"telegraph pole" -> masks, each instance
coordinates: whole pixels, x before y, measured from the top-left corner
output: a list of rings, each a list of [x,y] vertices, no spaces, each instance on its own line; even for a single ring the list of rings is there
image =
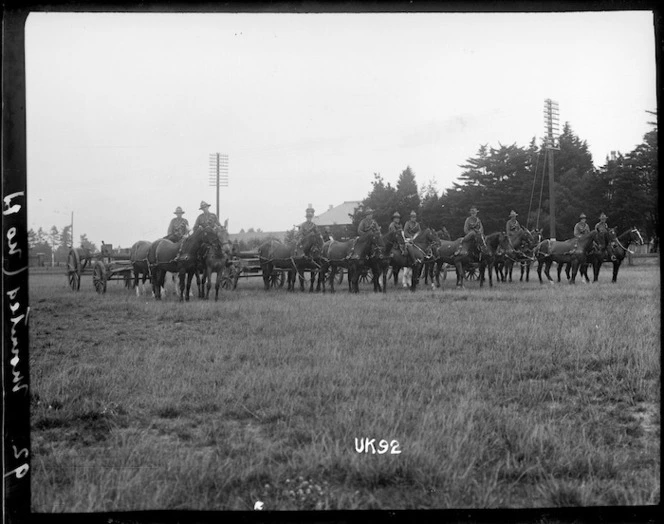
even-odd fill
[[[559,132],[559,108],[558,103],[550,99],[545,99],[544,106],[545,139],[544,143],[545,149],[545,160],[548,159],[549,179],[549,203],[550,225],[550,239],[554,241],[556,236],[555,221],[555,197],[554,174],[554,150],[559,150],[558,138]]]
[[[216,186],[216,202],[217,218],[221,220],[220,214],[219,191],[220,186],[224,187],[228,187],[228,155],[219,153],[210,154],[209,166],[210,170],[209,177],[210,185]]]

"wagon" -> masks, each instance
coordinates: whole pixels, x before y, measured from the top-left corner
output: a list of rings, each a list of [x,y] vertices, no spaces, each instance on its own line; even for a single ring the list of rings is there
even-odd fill
[[[130,260],[130,249],[113,249],[112,244],[102,244],[100,253],[92,253],[86,248],[71,248],[68,254],[67,263],[67,277],[70,288],[74,291],[80,291],[81,279],[83,275],[92,275],[92,279],[95,290],[101,294],[106,292],[108,280],[123,280],[128,286],[133,278],[133,272]]]

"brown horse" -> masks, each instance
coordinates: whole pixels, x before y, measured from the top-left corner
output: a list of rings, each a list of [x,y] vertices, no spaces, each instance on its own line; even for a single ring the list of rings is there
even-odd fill
[[[541,274],[543,268],[549,282],[553,284],[553,280],[550,275],[550,269],[553,262],[557,262],[559,265],[569,263],[571,264],[571,275],[570,284],[574,284],[579,268],[584,264],[598,237],[598,231],[592,231],[577,238],[564,241],[553,241],[548,239],[541,242],[534,248],[534,254],[538,260],[538,266],[537,270],[540,283],[544,283]]]
[[[146,280],[151,279],[150,265],[148,259],[148,255],[152,242],[146,241],[138,241],[132,245],[130,252],[130,260],[134,277],[133,284],[137,298],[141,293],[139,290],[139,280],[141,275],[142,277],[141,287],[144,293],[145,284]]]
[[[530,265],[536,260],[533,254],[533,248],[544,240],[543,233],[543,228],[536,229],[538,228],[529,231],[532,237],[531,247],[523,250],[524,257],[520,263],[520,281],[523,281],[525,275],[525,281],[529,282]]]
[[[480,287],[483,286],[485,279],[485,269],[488,273],[490,287],[493,286],[492,274],[495,270],[497,280],[501,279],[499,273],[496,263],[503,260],[505,255],[509,248],[509,242],[507,236],[502,231],[488,234],[484,240],[486,248],[483,252],[479,259],[479,275]]]
[[[606,250],[591,257],[591,261],[593,268],[593,282],[597,282],[601,266],[603,262],[611,262],[613,265],[612,283],[616,283],[619,269],[624,259],[629,252],[629,245],[633,243],[639,245],[643,245],[643,239],[640,233],[636,227],[633,227],[619,235],[616,234],[616,228],[610,228],[608,233],[607,246]]]
[[[369,258],[369,264],[372,274],[372,281],[374,288],[374,292],[381,292],[386,293],[387,289],[387,274],[391,266],[391,260],[395,250],[400,253],[405,251],[405,240],[401,231],[391,231],[386,234],[379,237],[373,249]],[[397,275],[395,272],[395,286]],[[380,282],[382,278],[382,287]]]
[[[321,260],[320,269],[318,277],[318,289],[322,287],[322,291],[326,292],[326,282],[329,278],[330,284],[330,292],[335,293],[334,284],[337,271],[344,268],[348,269],[349,258],[354,247],[359,237],[345,241],[328,240],[323,245],[320,260]],[[352,289],[350,280],[348,280],[349,293]]]
[[[229,239],[229,236],[225,228],[218,228],[216,232],[218,237],[208,246],[204,256],[205,264],[205,271],[203,280],[206,284],[205,299],[208,299],[212,285],[212,275],[216,273],[215,288],[215,301],[218,300],[220,286],[225,273],[228,269],[233,253],[233,246]]]
[[[370,257],[381,244],[382,237],[379,230],[371,230],[359,236],[354,243],[348,255],[348,276],[350,291],[354,293],[359,293],[359,280],[363,270],[371,265]],[[375,278],[374,280],[374,291],[375,289]]]
[[[434,230],[430,228],[425,228],[404,244],[405,256],[396,246],[392,248],[391,255],[390,265],[393,269],[393,273],[397,273],[402,268],[409,268],[412,272],[410,290],[415,291],[420,277],[424,262],[433,256],[431,249],[439,240],[437,235]],[[404,287],[408,287],[406,273],[404,273]]]
[[[487,250],[482,236],[474,231],[471,231],[466,235],[453,241],[440,240],[440,246],[434,251],[434,257],[436,264],[435,274],[436,282],[436,286],[440,288],[440,275],[443,264],[454,264],[456,271],[457,279],[456,286],[464,288],[464,266],[468,266],[479,262],[483,251]]]
[[[303,237],[299,243],[295,242],[283,243],[277,240],[273,240],[266,242],[259,247],[258,252],[264,283],[265,290],[270,291],[270,279],[275,269],[288,269],[288,291],[294,291],[296,275],[302,276],[302,272],[306,270],[313,270],[317,271],[320,267],[319,261],[323,244],[322,235],[312,232]],[[300,290],[304,291],[304,285],[302,281]],[[313,291],[313,278],[310,291]]]
[[[148,254],[152,276],[153,291],[157,300],[161,300],[161,289],[164,284],[166,272],[170,272],[179,274],[180,301],[189,299],[191,283],[194,273],[201,264],[199,258],[202,250],[205,246],[213,243],[217,237],[217,232],[211,226],[198,229],[191,235],[176,243],[164,238],[158,240],[153,243]],[[185,281],[186,283],[186,296],[185,293]]]
[[[503,265],[501,277],[501,282],[512,281],[513,268],[516,263],[520,263],[530,258],[529,254],[535,246],[534,234],[525,228],[522,228],[514,234],[507,236],[507,243],[503,257]]]

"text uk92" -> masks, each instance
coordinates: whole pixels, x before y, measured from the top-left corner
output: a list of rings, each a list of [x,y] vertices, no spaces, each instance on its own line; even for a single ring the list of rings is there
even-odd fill
[[[402,451],[399,448],[399,444],[397,440],[392,440],[389,444],[387,440],[381,440],[376,444],[376,439],[362,438],[355,438],[355,449],[357,453],[385,454],[389,452],[389,454],[401,454]]]

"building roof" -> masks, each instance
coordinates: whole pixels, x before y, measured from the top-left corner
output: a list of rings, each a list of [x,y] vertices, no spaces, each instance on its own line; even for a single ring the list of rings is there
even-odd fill
[[[339,224],[337,225],[347,225],[352,223],[351,215],[354,213],[355,209],[359,207],[361,203],[360,201],[346,201],[338,206],[331,208],[317,216],[314,216],[312,220],[316,225],[322,226]]]

